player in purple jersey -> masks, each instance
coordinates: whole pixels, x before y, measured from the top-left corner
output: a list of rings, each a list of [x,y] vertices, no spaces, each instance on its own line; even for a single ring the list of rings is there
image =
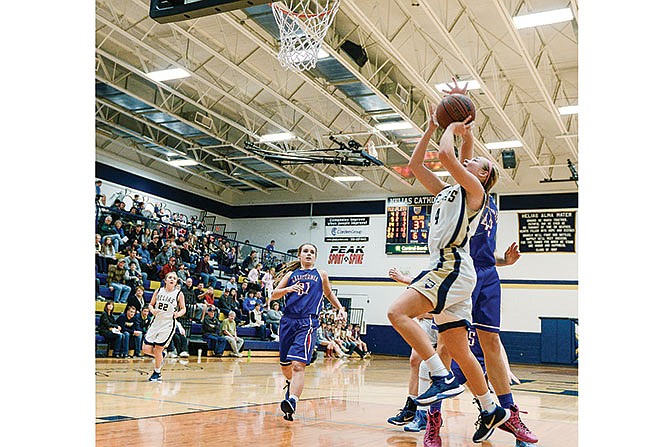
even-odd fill
[[[346,320],[346,312],[331,288],[327,272],[314,268],[317,252],[315,245],[304,243],[298,249],[298,260],[287,265],[276,277],[281,277],[269,300],[275,300],[286,296],[286,303],[279,327],[280,359],[281,370],[286,378],[286,391],[285,398],[279,406],[284,413],[284,419],[291,421],[304,386],[305,367],[310,364],[313,350],[315,349],[316,337],[315,331],[319,325],[319,316],[324,295],[338,311],[337,319]]]
[[[510,386],[509,363],[499,336],[501,312],[501,286],[496,267],[512,265],[520,258],[519,246],[514,241],[507,249],[503,257],[497,256],[495,249],[497,232],[498,210],[493,197],[489,195],[488,202],[475,233],[470,242],[470,253],[473,260],[477,276],[477,282],[472,294],[472,309],[473,325],[485,362],[488,378],[495,391],[501,406],[511,411],[511,417],[498,428],[513,434],[517,440],[529,443],[538,443],[538,437],[532,433],[519,417],[520,410],[514,402]]]

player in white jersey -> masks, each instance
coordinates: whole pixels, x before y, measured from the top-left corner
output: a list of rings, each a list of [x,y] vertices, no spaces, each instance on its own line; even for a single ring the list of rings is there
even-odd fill
[[[176,272],[169,272],[165,278],[165,286],[160,288],[155,291],[148,307],[154,318],[146,333],[142,351],[146,354],[154,357],[155,365],[154,372],[148,381],[157,382],[162,381],[161,370],[165,356],[165,350],[169,344],[175,331],[176,325],[176,319],[185,314],[186,310],[184,296],[180,289],[177,286],[178,278]]]
[[[450,173],[456,184],[450,186],[423,164],[426,150],[437,125],[434,115],[435,107],[431,106],[431,114],[426,131],[413,151],[409,166],[415,176],[429,192],[435,195],[431,216],[429,240],[430,265],[428,270],[414,281],[389,308],[387,314],[393,326],[424,361],[430,372],[431,384],[428,390],[416,398],[417,405],[426,405],[462,393],[464,388],[446,367],[431,344],[427,335],[413,318],[426,312],[435,314],[434,320],[438,328],[438,344],[445,346],[451,356],[459,365],[481,411],[472,441],[479,443],[489,438],[495,429],[510,417],[510,412],[497,405],[489,390],[481,367],[469,348],[467,329],[471,322],[471,295],[476,283],[476,275],[468,244],[469,238],[473,235],[484,207],[486,196],[497,180],[497,173],[491,161],[483,157],[461,160],[456,157],[454,147],[454,135],[461,136],[464,146],[475,145],[469,121],[452,123],[445,130],[440,141],[438,155],[441,163]],[[424,439],[424,445],[441,445],[438,431],[429,439]],[[429,411],[427,424],[431,425],[431,413]]]

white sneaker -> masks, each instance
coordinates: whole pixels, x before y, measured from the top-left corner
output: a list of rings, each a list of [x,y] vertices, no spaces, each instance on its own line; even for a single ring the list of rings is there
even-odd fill
[[[179,355],[179,357],[189,357],[189,353],[185,351],[182,351]]]
[[[174,350],[172,353],[171,351],[168,355],[169,358],[177,358],[178,356],[176,352]]]

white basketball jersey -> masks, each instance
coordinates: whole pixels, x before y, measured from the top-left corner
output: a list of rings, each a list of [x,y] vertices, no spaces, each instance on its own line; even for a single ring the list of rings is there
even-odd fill
[[[431,218],[428,241],[431,268],[436,268],[440,262],[442,248],[455,248],[468,254],[469,248],[469,240],[474,234],[484,206],[477,212],[468,211],[466,205],[465,189],[457,184],[447,186],[437,194],[432,205]]]
[[[156,319],[174,319],[173,315],[178,309],[177,297],[181,289],[174,288],[176,289],[169,293],[163,286],[158,290],[154,307],[157,312],[155,316]]]

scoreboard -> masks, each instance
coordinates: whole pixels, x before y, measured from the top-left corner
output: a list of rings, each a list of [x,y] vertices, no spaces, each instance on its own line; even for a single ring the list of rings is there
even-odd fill
[[[430,213],[434,196],[414,196],[410,197],[387,198],[386,217],[386,254],[428,254],[428,235],[430,223]]]

